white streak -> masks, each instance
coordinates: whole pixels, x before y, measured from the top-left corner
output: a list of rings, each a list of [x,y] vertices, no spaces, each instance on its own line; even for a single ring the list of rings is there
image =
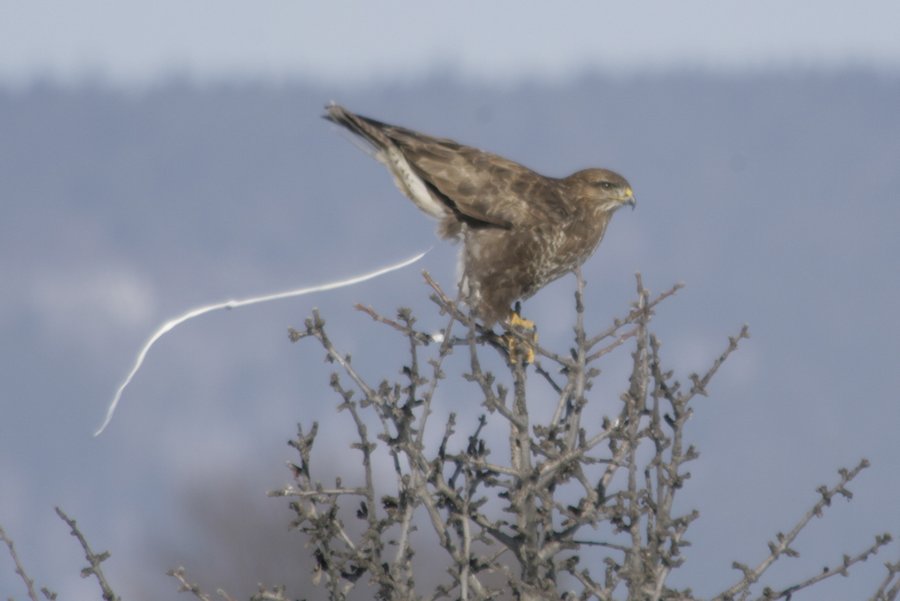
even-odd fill
[[[230,309],[330,290],[357,284],[407,266],[419,260],[429,251],[427,250],[401,262],[370,272],[343,280],[277,293],[240,300],[229,300],[192,309],[180,316],[166,322],[155,331],[142,347],[131,370],[116,392],[108,408],[103,422],[93,436],[99,436],[109,424],[126,387],[130,384],[142,365],[150,349],[162,336],[181,324],[191,319],[210,312],[223,309]]]

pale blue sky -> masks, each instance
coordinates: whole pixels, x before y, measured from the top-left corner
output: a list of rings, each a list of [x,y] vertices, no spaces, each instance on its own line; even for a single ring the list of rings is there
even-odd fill
[[[143,85],[176,74],[204,79],[309,77],[334,83],[413,76],[440,66],[483,79],[563,78],[585,69],[638,70],[687,65],[728,70],[741,68],[864,65],[900,70],[900,4],[895,0],[809,0],[701,1],[563,2],[559,3],[461,0],[451,2],[353,1],[318,3],[278,0],[243,1],[231,0],[159,0],[155,2],[91,0],[63,4],[55,0],[0,0],[0,83],[20,85],[41,77],[71,82],[96,77],[120,84]]]

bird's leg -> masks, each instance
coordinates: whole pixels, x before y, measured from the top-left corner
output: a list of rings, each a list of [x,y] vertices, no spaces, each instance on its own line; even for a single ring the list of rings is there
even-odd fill
[[[522,360],[526,365],[534,362],[535,356],[534,346],[536,345],[538,338],[534,322],[521,317],[521,302],[516,302],[515,307],[507,321],[508,332],[503,337],[510,363],[517,363]]]

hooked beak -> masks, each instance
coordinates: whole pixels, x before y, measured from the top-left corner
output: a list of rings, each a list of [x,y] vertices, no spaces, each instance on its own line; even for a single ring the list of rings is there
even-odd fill
[[[627,191],[628,192],[627,196],[627,200],[623,203],[631,206],[632,210],[634,210],[636,206],[636,200],[630,187],[629,187]]]

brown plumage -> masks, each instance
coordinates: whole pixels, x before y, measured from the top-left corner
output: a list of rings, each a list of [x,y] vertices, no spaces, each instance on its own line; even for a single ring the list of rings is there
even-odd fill
[[[621,205],[635,203],[631,187],[623,177],[607,169],[586,169],[561,179],[546,177],[508,159],[446,139],[433,137],[357,115],[337,105],[328,105],[325,118],[346,128],[372,145],[375,158],[387,166],[400,190],[425,212],[438,219],[441,238],[462,239],[461,257],[463,290],[468,303],[488,326],[507,317],[514,302],[531,296],[548,283],[573,270],[591,255],[601,240],[612,215]]]

